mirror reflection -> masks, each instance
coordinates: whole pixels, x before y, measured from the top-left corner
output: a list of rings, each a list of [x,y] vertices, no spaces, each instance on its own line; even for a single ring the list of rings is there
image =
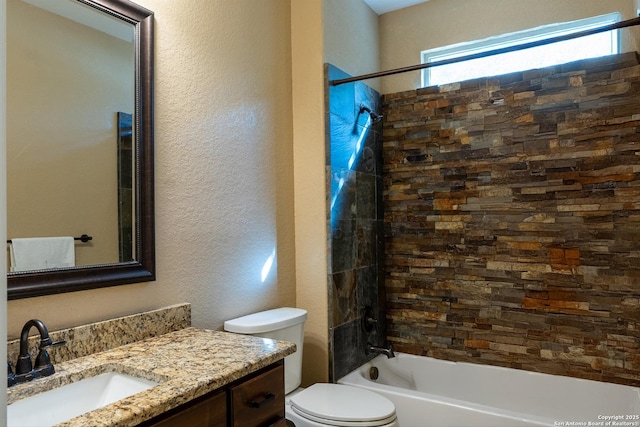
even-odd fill
[[[7,234],[9,239],[48,237],[57,239],[37,240],[20,240],[20,245],[7,244],[8,272],[69,266],[69,243],[62,242],[64,236],[77,237],[71,244],[73,266],[85,266],[135,261],[134,198],[135,178],[132,121],[135,105],[135,57],[134,26],[74,0],[7,0],[7,99]],[[14,249],[23,251],[16,257],[44,259],[37,251],[54,250],[49,263],[38,267],[28,263],[21,267],[11,253]],[[92,238],[84,242],[79,238],[86,234]],[[56,264],[62,257],[66,263]]]

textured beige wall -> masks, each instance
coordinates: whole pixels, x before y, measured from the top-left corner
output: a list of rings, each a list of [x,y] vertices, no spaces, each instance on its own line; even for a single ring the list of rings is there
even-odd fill
[[[118,262],[117,123],[116,113],[120,111],[132,113],[134,106],[134,55],[133,44],[18,0],[10,0],[7,4],[8,21],[7,66],[8,91],[7,96],[7,232],[9,237],[72,236],[91,235],[94,239],[89,245],[76,244],[76,265],[87,265]],[[47,63],[46,72],[42,71],[43,63]]]
[[[636,6],[633,0],[586,0],[582,1],[568,0],[431,0],[425,3],[385,14],[380,16],[380,30],[381,70],[385,70],[420,64],[420,51],[432,48],[489,37],[493,35],[516,31],[551,23],[575,20],[617,11],[621,12],[623,20],[636,17]],[[381,87],[383,93],[393,93],[406,90],[416,89],[420,84],[420,70],[383,78]],[[625,47],[626,50],[637,50],[637,45],[632,42]]]
[[[25,321],[33,317],[40,318],[52,329],[75,325],[181,302],[192,303],[194,326],[220,328],[224,320],[254,311],[296,303],[294,237],[291,85],[290,6],[287,0],[214,0],[136,0],[155,12],[155,51],[156,235],[157,281],[8,302],[8,333],[15,337]],[[276,259],[264,282],[261,277],[264,264],[275,250]]]
[[[296,243],[296,290],[297,306],[306,309],[309,314],[305,330],[305,338],[303,368],[303,385],[328,380],[328,276],[325,147],[325,100],[323,62],[329,62],[354,75],[378,70],[378,50],[377,15],[361,0],[306,0],[291,2],[292,40],[294,170],[295,181]]]
[[[9,333],[16,336],[25,320],[38,316],[54,329],[184,301],[192,303],[195,326],[219,328],[225,319],[280,305],[296,305],[310,311],[306,331],[304,384],[328,379],[326,208],[324,151],[323,0],[289,2],[285,0],[193,1],[177,4],[169,0],[139,0],[141,4],[155,11],[156,41],[156,197],[158,281],[146,283],[8,302]],[[260,278],[262,266],[275,248],[278,260],[263,284]],[[359,4],[355,6],[369,24],[368,34],[376,32],[375,18]],[[377,47],[366,54],[370,64],[377,62]],[[340,67],[360,67],[361,63],[338,60]],[[332,53],[332,58],[349,58],[349,51]],[[362,43],[354,38],[349,50]],[[336,11],[343,5],[333,2]],[[295,222],[294,217],[294,180],[295,184]]]
[[[6,49],[0,49],[0,130],[6,129]],[[0,239],[6,239],[6,174],[0,174]],[[0,0],[0,46],[5,46],[6,40],[6,0]],[[0,420],[6,420],[6,383],[2,382],[0,386]],[[5,154],[6,144],[6,132],[2,131],[0,134],[0,170],[5,170],[6,166]],[[0,263],[0,291],[2,295],[6,295],[6,269],[4,263]],[[7,321],[6,316],[0,316],[0,336],[6,336]],[[4,366],[6,362],[6,355],[3,350],[0,354],[0,366]],[[0,303],[0,312],[6,313],[6,301],[2,300]]]
[[[297,306],[306,309],[309,313],[305,331],[303,370],[303,386],[320,381],[326,381],[328,377],[328,344],[327,247],[325,180],[324,95],[322,0],[291,1],[292,73],[294,160],[296,256],[296,290]]]
[[[378,15],[362,0],[324,0],[323,10],[324,46],[324,60],[351,75],[360,75],[380,71],[379,50]],[[375,89],[379,90],[379,79],[372,79],[365,82]]]

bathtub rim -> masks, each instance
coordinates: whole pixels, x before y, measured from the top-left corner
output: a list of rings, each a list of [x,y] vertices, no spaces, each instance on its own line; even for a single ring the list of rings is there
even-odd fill
[[[336,381],[337,383],[360,387],[375,391],[380,390],[393,396],[408,396],[415,399],[423,399],[434,403],[483,413],[489,415],[497,416],[522,422],[530,422],[534,425],[543,426],[557,426],[560,420],[556,418],[544,417],[527,412],[520,412],[498,407],[426,392],[398,387],[373,381],[366,378],[366,372],[377,362],[384,364],[387,356],[379,355],[350,372]],[[527,374],[533,374],[565,378],[581,382],[592,383],[599,383],[632,389],[638,399],[638,403],[640,406],[640,387],[611,383],[602,382],[566,376],[549,374],[491,365],[446,360],[400,352],[396,352],[396,357],[405,358],[424,358],[440,363],[485,368],[489,370],[512,370]]]

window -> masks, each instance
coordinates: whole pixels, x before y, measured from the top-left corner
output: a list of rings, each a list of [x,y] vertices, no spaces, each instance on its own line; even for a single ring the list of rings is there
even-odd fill
[[[439,85],[481,77],[504,74],[512,72],[545,67],[577,60],[619,53],[618,29],[573,39],[502,54],[424,69],[422,71],[422,86]],[[545,39],[609,25],[621,21],[619,12],[581,20],[544,26],[476,41],[447,46],[421,52],[422,63],[430,63]]]

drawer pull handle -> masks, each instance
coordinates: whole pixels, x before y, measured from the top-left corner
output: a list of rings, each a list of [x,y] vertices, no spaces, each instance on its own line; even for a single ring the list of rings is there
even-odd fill
[[[268,392],[264,395],[263,399],[259,400],[258,401],[254,400],[249,401],[249,406],[253,408],[259,408],[261,407],[267,403],[275,399],[276,396],[272,393]]]

